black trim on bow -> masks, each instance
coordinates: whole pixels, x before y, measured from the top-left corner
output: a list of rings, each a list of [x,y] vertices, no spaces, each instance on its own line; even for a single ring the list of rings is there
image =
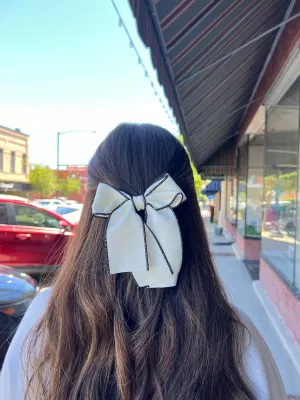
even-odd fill
[[[170,203],[165,206],[161,207],[156,209],[156,211],[162,210],[169,207],[170,208],[172,208],[173,203],[175,202],[179,195],[180,197],[181,195],[181,199],[178,205],[178,206],[183,203],[184,199],[184,197],[182,193],[177,193],[171,201]]]
[[[109,218],[112,214],[114,212],[121,207],[128,201],[130,200],[125,197],[127,196],[123,196],[127,199],[125,200],[121,203],[110,213],[93,213],[93,216],[98,217]],[[111,187],[114,189],[112,186]]]
[[[154,181],[154,185],[157,181],[158,184],[154,187],[151,190],[145,197],[147,197],[151,194],[163,183],[168,179],[169,175],[170,174],[166,173],[163,178],[159,178],[155,183]]]
[[[158,239],[154,233],[149,226],[145,223],[144,224],[148,229],[150,233],[151,233],[157,244],[165,260],[170,271],[172,275],[174,274],[173,270],[165,253]],[[147,248],[147,242],[145,249],[148,256]]]

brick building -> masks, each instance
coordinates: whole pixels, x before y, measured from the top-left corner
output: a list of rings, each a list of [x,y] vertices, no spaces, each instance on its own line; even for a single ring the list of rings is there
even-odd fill
[[[29,136],[24,133],[19,129],[14,130],[0,125],[0,193],[12,194],[26,196],[26,193],[30,190],[29,179],[28,146]]]
[[[79,203],[83,203],[85,195],[86,190],[87,176],[87,166],[67,166],[66,169],[62,170],[59,171],[59,175],[60,179],[72,178],[76,178],[80,180],[80,192],[78,193],[74,193],[69,196],[69,200],[74,200],[78,202]]]

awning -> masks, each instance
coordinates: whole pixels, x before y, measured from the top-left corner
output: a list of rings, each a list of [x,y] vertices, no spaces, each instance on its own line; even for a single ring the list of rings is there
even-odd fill
[[[160,83],[164,86],[166,95],[173,110],[193,160],[198,170],[211,166],[223,174],[226,170],[212,158],[218,149],[222,153],[235,146],[234,140],[238,135],[238,130],[249,102],[263,102],[263,96],[257,99],[251,97],[272,47],[278,30],[273,30],[258,40],[253,40],[282,22],[291,1],[273,0],[212,0],[208,1],[184,0],[129,0],[137,22],[139,33],[146,46],[150,47],[153,64],[157,70]]]
[[[204,190],[202,190],[202,194],[206,195],[207,196],[213,195],[221,191],[221,182],[219,181],[212,181],[206,186]]]
[[[202,179],[216,179],[216,177],[222,179],[225,175],[233,176],[235,172],[236,166],[236,148],[235,144],[231,142],[227,146],[216,152],[213,156],[206,160],[204,164],[198,169],[201,174]]]

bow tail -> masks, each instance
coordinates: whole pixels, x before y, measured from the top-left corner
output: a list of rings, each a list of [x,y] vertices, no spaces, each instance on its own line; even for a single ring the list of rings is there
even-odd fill
[[[145,222],[145,225],[148,229],[156,243],[166,263],[168,268],[169,268],[171,274],[173,275],[174,273],[171,265],[160,243],[158,239],[155,234],[147,224]]]
[[[173,211],[169,208],[158,211],[149,206],[147,211],[148,217],[145,225],[147,245],[147,253],[149,260],[149,270],[145,272],[132,272],[137,283],[140,287],[144,286],[155,287],[169,287],[176,286],[178,276],[182,262],[182,243],[178,223]]]
[[[143,232],[144,244],[145,252],[146,268],[148,272],[149,270],[149,262],[148,249],[147,240],[146,229],[146,225],[143,221],[141,218],[141,220],[143,228]]]

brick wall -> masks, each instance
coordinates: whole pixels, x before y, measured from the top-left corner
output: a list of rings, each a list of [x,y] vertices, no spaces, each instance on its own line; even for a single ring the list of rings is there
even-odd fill
[[[248,260],[259,260],[260,258],[261,246],[261,240],[255,239],[246,238],[240,234],[240,233],[237,229],[236,234],[236,245],[241,253],[243,257],[243,259]]]
[[[292,292],[288,288],[282,281],[279,277],[267,263],[262,259],[260,259],[260,280],[286,324],[292,333],[296,341],[300,346],[300,302]]]

